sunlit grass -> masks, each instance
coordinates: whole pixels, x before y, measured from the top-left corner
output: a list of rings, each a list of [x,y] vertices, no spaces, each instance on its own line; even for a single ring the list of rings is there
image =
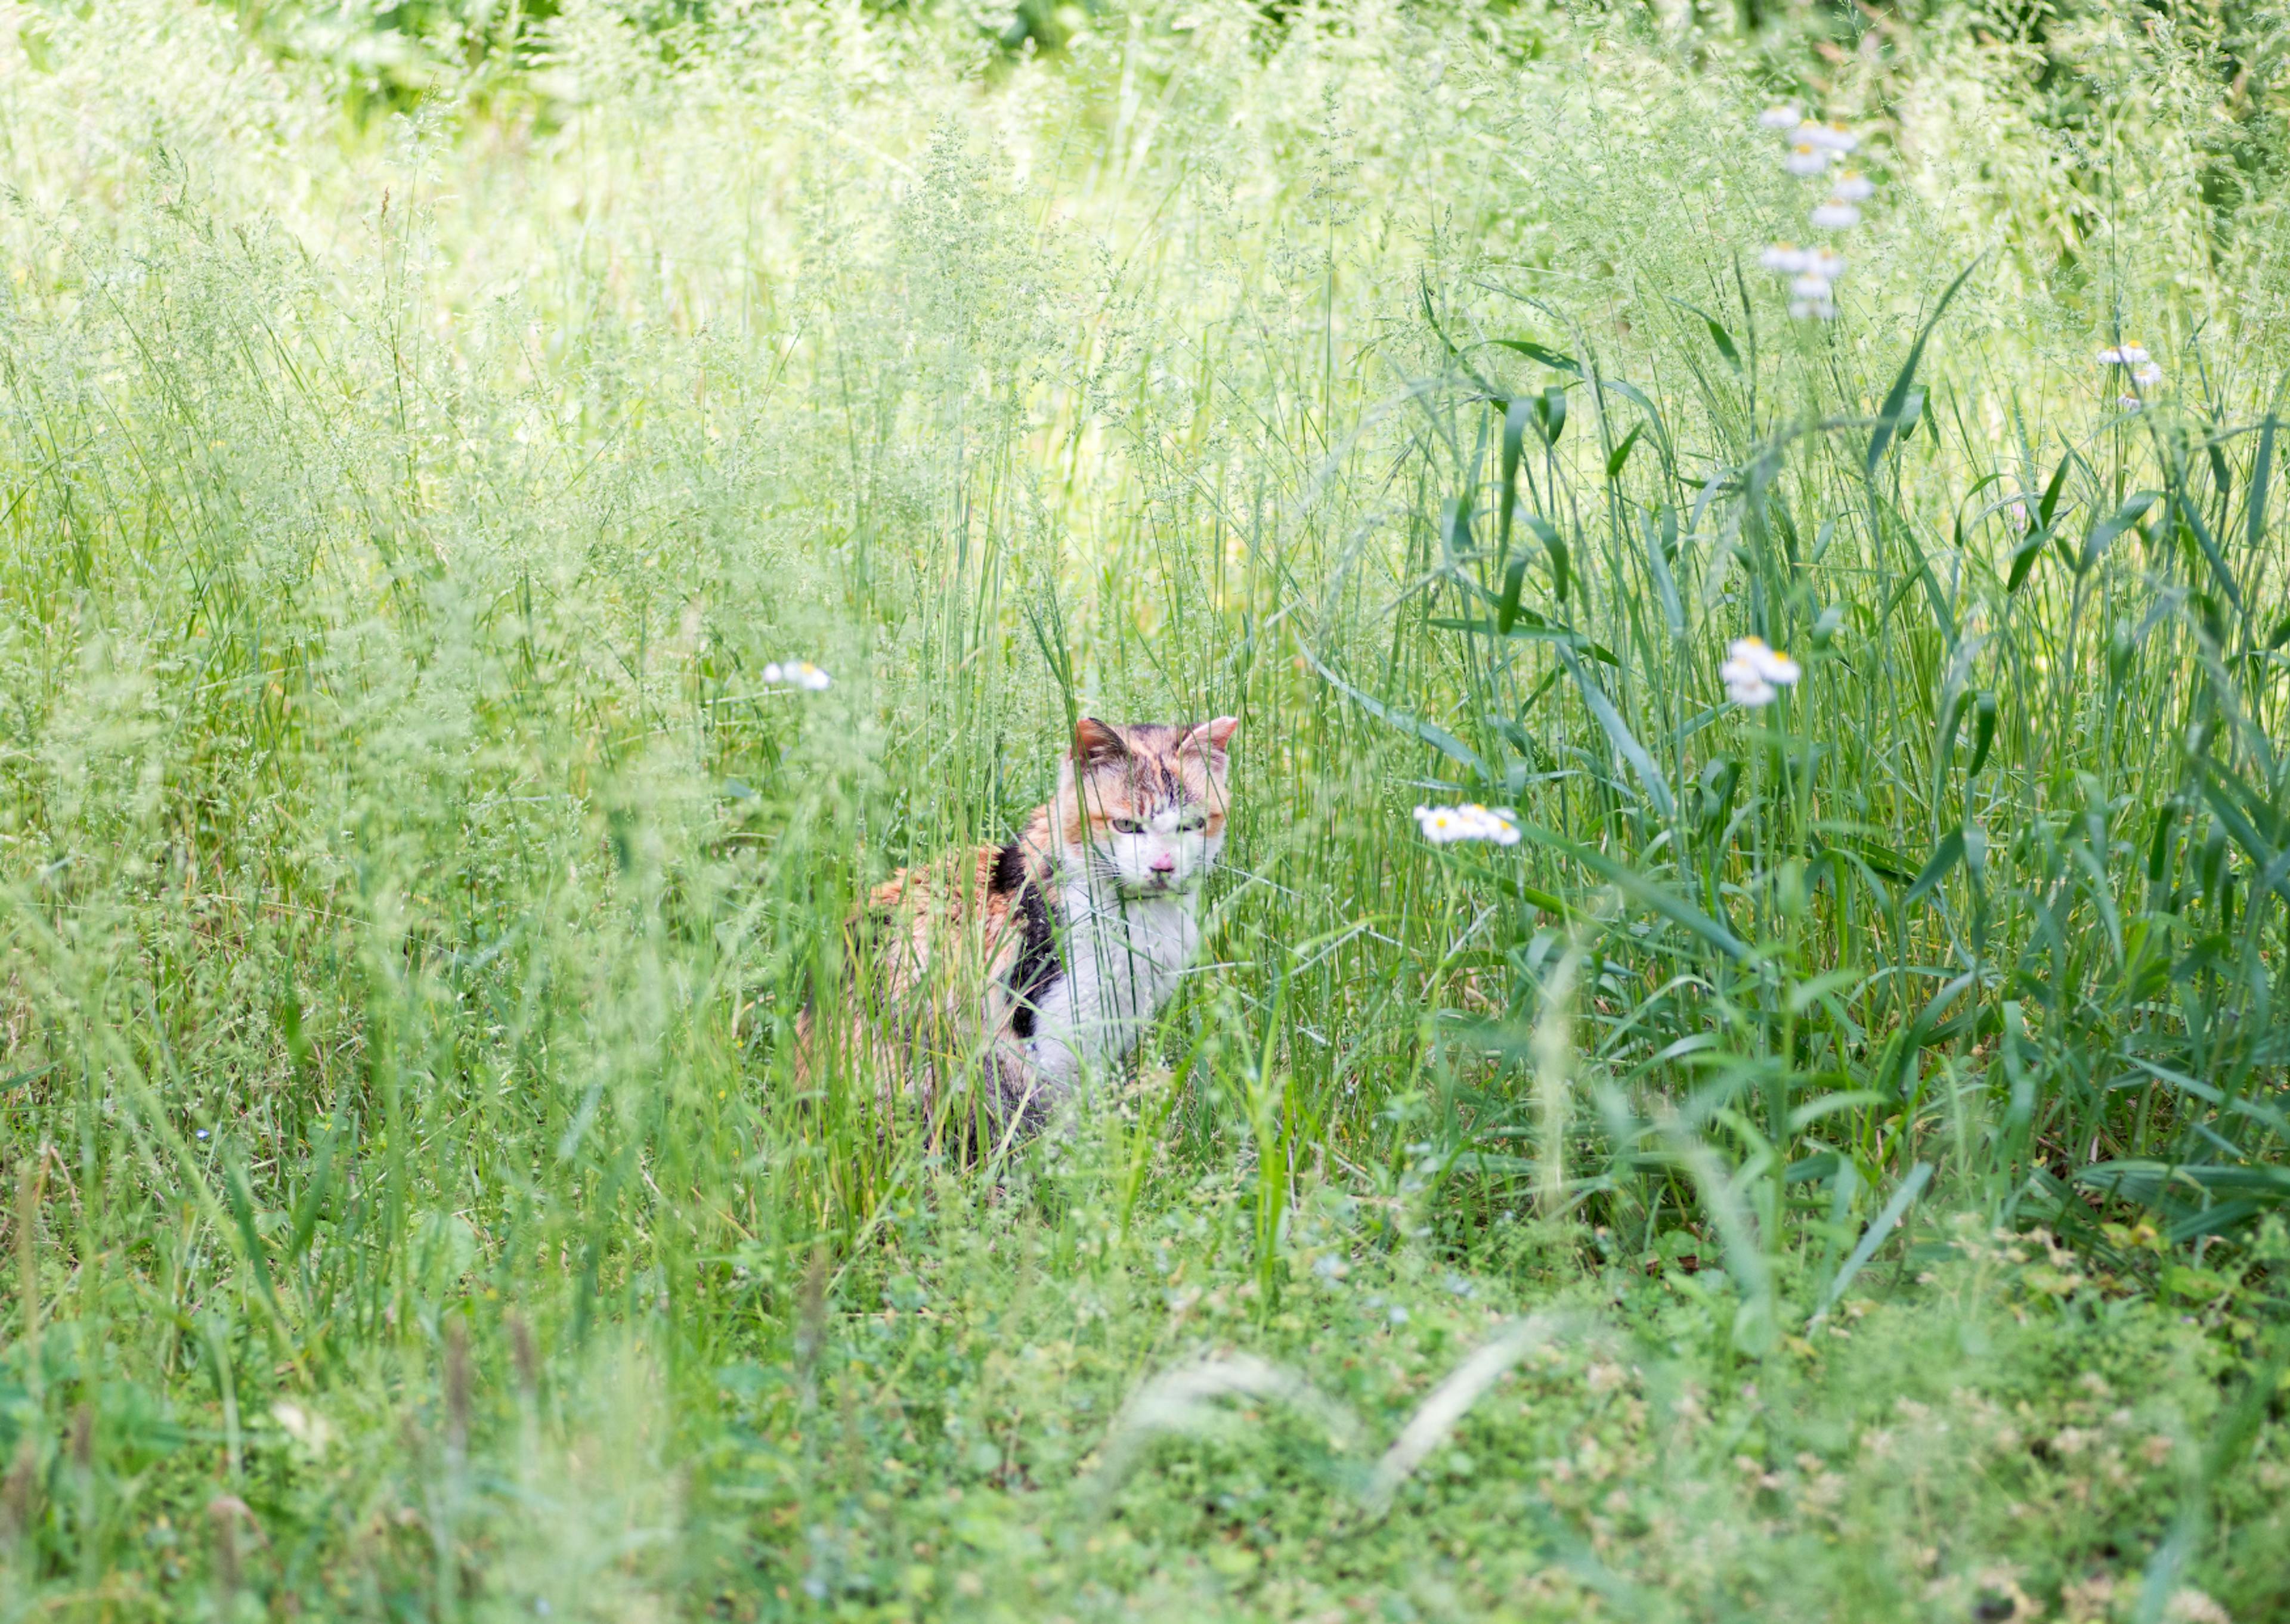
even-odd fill
[[[1312,1616],[1370,1601],[1389,1616],[2263,1617],[2284,1604],[2280,1380],[2285,793],[2279,216],[2187,207],[2223,183],[2200,31],[2136,42],[2106,12],[2060,25],[2107,116],[2065,132],[2030,112],[2021,60],[1949,17],[1816,71],[1802,36],[1582,17],[1214,7],[1101,17],[1039,60],[953,21],[760,8],[670,41],[578,6],[527,68],[444,80],[413,118],[350,119],[334,69],[246,50],[220,12],[136,4],[85,17],[10,10],[0,352],[0,905],[12,1316],[0,1370],[0,1604],[13,1616]],[[961,1166],[847,1054],[799,1094],[789,1040],[801,1003],[867,996],[839,928],[861,886],[956,842],[1000,839],[1047,792],[1071,716],[1239,717],[1234,831],[1205,966],[1074,1133]],[[1759,266],[1827,194],[1787,173],[1758,112],[1788,94],[1846,122],[1873,183],[1829,294]],[[2164,372],[2134,393],[2097,352],[2138,340]]]

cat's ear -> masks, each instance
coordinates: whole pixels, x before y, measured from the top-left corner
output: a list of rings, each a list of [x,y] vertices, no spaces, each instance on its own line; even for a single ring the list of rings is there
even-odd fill
[[[1240,724],[1237,717],[1225,716],[1201,724],[1187,735],[1180,750],[1197,750],[1205,756],[1213,770],[1222,771],[1227,764],[1226,748]]]
[[[1087,769],[1124,758],[1129,754],[1128,747],[1117,728],[1092,717],[1085,717],[1077,724],[1072,748],[1073,758],[1078,766]]]

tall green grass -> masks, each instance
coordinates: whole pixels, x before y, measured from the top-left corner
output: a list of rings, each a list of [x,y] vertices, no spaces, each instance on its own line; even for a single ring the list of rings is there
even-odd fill
[[[11,10],[0,357],[0,924],[12,1312],[0,1378],[7,1610],[77,1616],[1213,1613],[1285,1617],[1370,1593],[1427,1613],[1956,1616],[2022,1595],[2156,1617],[2200,1583],[2252,1618],[2283,1598],[2270,1339],[2281,1333],[2283,851],[2279,216],[2166,206],[2207,174],[2208,47],[2088,22],[2103,128],[2033,117],[2019,56],[1957,15],[1824,68],[1799,33],[1510,12],[1215,7],[1084,19],[1058,60],[1011,60],[965,23],[764,7],[661,39],[609,8],[564,10],[524,68],[445,79],[410,118],[349,120],[330,73],[272,63],[213,12],[129,4],[89,16]],[[1077,1132],[962,1168],[850,1057],[799,1093],[789,1040],[802,1002],[866,996],[839,922],[889,867],[1004,833],[1044,796],[1072,715],[1240,716],[1235,828],[1205,966]],[[1864,122],[1882,183],[1835,328],[1794,328],[1747,265],[1802,204],[1750,120],[1790,91]],[[1808,678],[1769,713],[1723,709],[1716,662],[1747,631],[1797,652]],[[1406,809],[1463,796],[1514,805],[1535,834],[1512,852],[1422,846]],[[1149,1374],[1221,1346],[1242,1372],[1151,1436],[1116,1419]],[[1525,1361],[1472,1393],[1449,1445],[1371,1458],[1482,1345]],[[2171,380],[2134,416],[2088,355],[2144,336]],[[1544,1352],[1501,1340],[1513,1308],[1573,1311]],[[765,680],[792,657],[835,675],[823,694]]]
[[[1453,731],[1381,706],[1384,719],[1431,738],[1460,788],[1522,802],[1541,863],[1468,865],[1522,909],[1473,956],[1517,1015],[1483,1029],[1499,1052],[1525,1057],[1525,1025],[1567,917],[1596,967],[1589,1091],[1604,1095],[1607,1148],[1652,1169],[1689,1167],[1705,1129],[1734,1140],[1726,1196],[1592,1164],[1576,1182],[1652,1240],[1661,1201],[1706,1205],[1720,1230],[1736,1197],[1778,1228],[1789,1205],[1835,1216],[1928,1157],[2014,1219],[2095,1234],[2080,1184],[2151,1204],[2179,1242],[2241,1229],[2281,1200],[2279,818],[2278,651],[2285,629],[2273,398],[2100,401],[2031,425],[2028,404],[1978,378],[1921,384],[1922,332],[1886,388],[1843,395],[1827,334],[1773,364],[1710,318],[1702,376],[1738,435],[1698,467],[1681,467],[1661,404],[1597,360],[1520,340],[1550,384],[1490,380],[1506,339],[1447,350],[1465,385],[1427,449],[1471,450],[1444,471],[1463,494],[1424,512],[1409,622],[1458,695]],[[1748,632],[1804,652],[1811,675],[1767,714],[1729,708],[1712,670],[1730,636]],[[1525,1095],[1488,1098],[1483,1136],[1530,1138]],[[1566,399],[1591,420],[1568,441]],[[1739,319],[1772,321],[1745,292]]]

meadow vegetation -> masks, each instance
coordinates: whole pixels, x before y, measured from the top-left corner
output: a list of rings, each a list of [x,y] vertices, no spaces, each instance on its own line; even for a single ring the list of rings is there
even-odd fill
[[[2290,335],[2290,15],[2279,6],[1240,4],[251,7],[0,4],[0,1144],[7,1178],[0,1388],[0,1614],[9,1619],[1261,1618],[2261,1620],[2290,1617],[2289,553],[2281,420]],[[1139,1058],[1061,1132],[971,1157],[944,1124],[884,1115],[863,1054],[797,1084],[790,1039],[804,1003],[865,996],[839,926],[867,884],[953,844],[1000,839],[1046,794],[1074,718],[1243,718],[1208,953]],[[1820,197],[1759,114],[1792,100],[1854,131],[1869,178],[1829,321],[1760,260]],[[1729,702],[1728,645],[1754,634],[1801,668],[1768,705]],[[1504,807],[1517,842],[1429,842],[1412,808]]]

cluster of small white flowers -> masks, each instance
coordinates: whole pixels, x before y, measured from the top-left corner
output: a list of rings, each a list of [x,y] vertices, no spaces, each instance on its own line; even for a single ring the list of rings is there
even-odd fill
[[[1730,700],[1745,707],[1758,708],[1768,705],[1777,698],[1779,688],[1794,685],[1803,675],[1799,665],[1786,654],[1772,649],[1755,636],[1737,639],[1729,645],[1727,660],[1721,664],[1720,673]]]
[[[829,674],[809,660],[767,663],[762,675],[765,683],[775,684],[783,681],[801,689],[811,692],[823,692],[832,684]]]
[[[1846,268],[1843,256],[1830,247],[1806,250],[1784,242],[1767,249],[1760,260],[1766,269],[1791,277],[1790,312],[1794,319],[1833,320],[1837,314],[1833,287]],[[1859,137],[1839,122],[1822,123],[1803,116],[1797,103],[1770,107],[1758,116],[1759,127],[1787,133],[1790,142],[1783,166],[1793,175],[1812,179],[1826,175],[1831,164],[1858,148]],[[1863,174],[1848,169],[1833,180],[1828,198],[1813,208],[1808,219],[1816,230],[1842,231],[1860,224],[1862,216],[1858,205],[1874,194],[1874,184]]]
[[[2123,343],[2101,349],[2096,356],[2099,365],[2128,369],[2133,381],[2143,390],[2151,390],[2164,382],[2165,373],[2146,348],[2135,343]],[[2126,392],[2118,396],[2118,405],[2127,411],[2139,411],[2144,404],[2140,395]]]
[[[1416,806],[1413,813],[1424,837],[1432,844],[1442,844],[1469,841],[1489,841],[1502,846],[1517,845],[1522,836],[1510,809],[1490,809],[1475,803],[1456,806]]]

